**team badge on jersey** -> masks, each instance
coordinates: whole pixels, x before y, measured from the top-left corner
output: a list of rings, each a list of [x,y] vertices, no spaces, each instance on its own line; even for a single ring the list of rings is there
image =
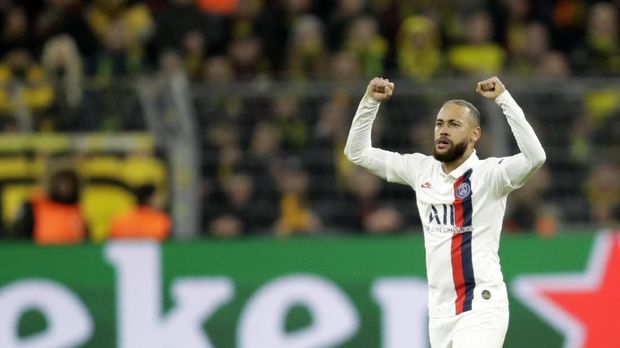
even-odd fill
[[[470,194],[471,192],[471,188],[469,184],[470,183],[462,182],[458,187],[456,191],[456,196],[462,199],[463,199],[467,198]]]

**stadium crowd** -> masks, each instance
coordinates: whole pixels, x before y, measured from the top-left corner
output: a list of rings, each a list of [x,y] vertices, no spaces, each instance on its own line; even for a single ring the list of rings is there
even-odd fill
[[[202,234],[225,237],[259,233],[281,235],[327,231],[385,232],[402,231],[418,225],[415,201],[409,189],[387,185],[347,162],[342,153],[351,119],[360,96],[336,87],[345,81],[364,81],[378,75],[422,84],[445,78],[475,79],[492,75],[561,82],[569,78],[620,77],[620,1],[550,0],[459,1],[339,0],[48,0],[15,1],[5,0],[0,1],[0,128],[5,132],[20,132],[20,110],[26,109],[31,116],[31,130],[43,132],[142,130],[146,125],[135,117],[126,117],[120,122],[106,114],[102,96],[90,92],[86,85],[109,86],[145,75],[184,73],[195,86],[193,98],[202,145],[203,202]],[[523,95],[520,101],[542,135],[542,141],[558,148],[546,166],[526,187],[513,193],[506,220],[506,231],[530,230],[552,235],[561,223],[617,227],[620,219],[620,96],[603,89],[571,104],[552,90],[547,93]],[[404,152],[429,150],[430,120],[439,102],[424,95],[416,95],[413,100],[395,99],[388,114],[397,114],[379,124],[377,139],[384,147]],[[219,91],[220,87],[235,84],[260,84],[266,81],[287,81],[299,84],[326,81],[335,89],[316,97],[278,91],[269,97],[244,97]],[[562,186],[554,179],[570,173]],[[494,152],[483,144],[481,152],[490,156]],[[127,94],[117,93],[111,99],[126,98]],[[606,144],[602,150],[594,144]]]

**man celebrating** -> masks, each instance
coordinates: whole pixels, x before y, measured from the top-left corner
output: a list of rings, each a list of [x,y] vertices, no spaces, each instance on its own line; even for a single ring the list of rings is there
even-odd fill
[[[381,102],[389,99],[394,91],[394,84],[384,78],[374,78],[370,83],[354,117],[344,153],[350,161],[391,182],[410,185],[416,192],[417,204],[424,231],[427,275],[429,286],[429,327],[431,346],[435,348],[496,348],[502,346],[507,329],[509,316],[507,293],[498,257],[499,242],[507,195],[520,186],[545,162],[545,152],[521,109],[496,76],[477,84],[476,92],[486,98],[493,100],[502,108],[521,152],[511,157],[479,159],[476,154],[475,145],[481,134],[479,111],[465,100],[448,100],[437,113],[432,157],[417,153],[403,155],[375,148],[371,144],[371,128]]]

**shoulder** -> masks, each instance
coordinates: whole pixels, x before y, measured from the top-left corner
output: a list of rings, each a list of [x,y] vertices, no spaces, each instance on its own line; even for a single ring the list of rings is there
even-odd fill
[[[431,156],[420,153],[407,153],[402,156],[410,160],[422,162],[433,162],[436,160]]]
[[[402,162],[407,166],[412,166],[416,168],[422,168],[430,165],[437,161],[433,157],[420,153],[406,153],[408,154],[403,154],[399,156]]]
[[[490,158],[481,159],[475,167],[474,170],[478,175],[486,178],[485,180],[498,175],[502,175],[501,167],[502,168],[502,164],[506,158],[502,157],[488,157]]]
[[[486,158],[479,161],[478,166],[481,169],[489,169],[498,167],[505,159],[505,157],[490,157]]]
[[[418,153],[399,154],[399,153],[392,152],[389,156],[386,157],[386,179],[390,182],[394,182],[404,184],[415,185],[417,178],[421,174],[432,169],[432,161],[435,161],[433,157]]]

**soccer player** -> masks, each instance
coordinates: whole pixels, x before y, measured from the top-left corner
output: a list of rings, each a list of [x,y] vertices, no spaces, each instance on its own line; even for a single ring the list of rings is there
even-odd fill
[[[502,346],[507,329],[509,316],[507,293],[498,256],[499,242],[507,195],[513,190],[523,185],[527,180],[545,161],[545,152],[521,109],[496,76],[477,83],[476,91],[482,96],[495,101],[503,111],[521,152],[511,157],[479,159],[474,146],[481,135],[479,111],[465,100],[449,100],[444,103],[436,117],[432,156],[416,153],[404,155],[371,147],[371,128],[381,102],[388,100],[394,91],[394,84],[383,78],[372,78],[354,117],[345,150],[348,159],[387,181],[409,185],[415,190],[418,208],[424,231],[427,276],[429,288],[429,328],[431,347],[436,348],[496,348]]]

